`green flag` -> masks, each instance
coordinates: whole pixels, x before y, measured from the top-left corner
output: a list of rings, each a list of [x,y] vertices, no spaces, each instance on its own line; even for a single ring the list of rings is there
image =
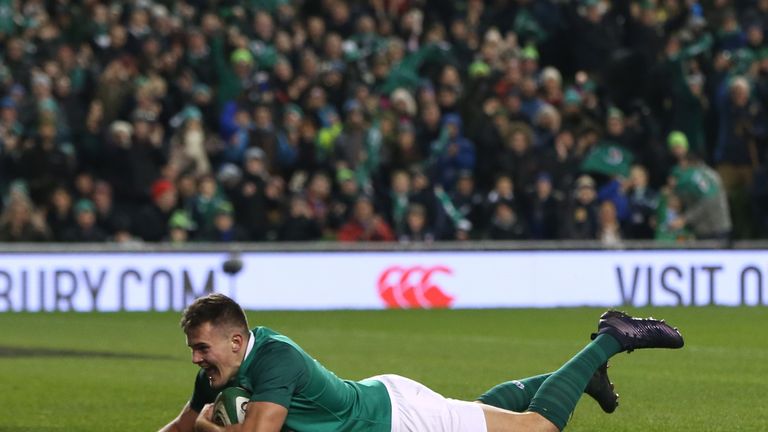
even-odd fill
[[[582,162],[581,167],[582,171],[587,172],[603,174],[611,176],[618,175],[628,177],[631,165],[634,160],[634,156],[631,151],[616,143],[607,141],[602,141],[595,146],[586,156]]]

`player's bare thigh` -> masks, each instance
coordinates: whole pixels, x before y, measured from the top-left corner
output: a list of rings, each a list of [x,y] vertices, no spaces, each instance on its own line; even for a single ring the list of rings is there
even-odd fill
[[[501,409],[483,404],[481,404],[486,421],[487,432],[558,432],[557,427],[539,414],[534,412],[519,413]]]

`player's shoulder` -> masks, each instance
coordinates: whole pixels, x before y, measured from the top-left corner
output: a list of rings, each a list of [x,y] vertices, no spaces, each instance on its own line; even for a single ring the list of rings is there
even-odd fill
[[[287,354],[289,355],[304,352],[299,345],[287,336],[269,328],[261,326],[262,327],[255,327],[252,331],[255,338],[255,344],[254,349],[263,352],[268,352],[276,354]]]
[[[286,336],[282,334],[277,331],[265,326],[260,326],[252,328],[252,333],[255,338],[255,342],[256,346],[277,342],[284,343],[293,342]]]

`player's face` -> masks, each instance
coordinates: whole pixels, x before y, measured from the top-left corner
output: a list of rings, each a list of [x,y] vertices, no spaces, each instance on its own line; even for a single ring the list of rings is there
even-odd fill
[[[211,387],[219,388],[225,385],[237,372],[242,360],[244,346],[242,336],[235,332],[225,329],[215,327],[211,323],[207,322],[187,332],[187,343],[192,351],[192,362],[202,368],[209,380]]]

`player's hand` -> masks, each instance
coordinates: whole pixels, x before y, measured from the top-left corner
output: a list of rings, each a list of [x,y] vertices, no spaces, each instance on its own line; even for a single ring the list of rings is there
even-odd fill
[[[205,404],[202,411],[200,411],[200,415],[198,416],[211,421],[213,420],[213,404]]]
[[[198,420],[203,419],[208,421],[212,421],[213,413],[213,409],[214,405],[212,404],[206,404],[198,416]]]
[[[195,422],[194,429],[197,432],[203,432],[219,430],[219,428],[212,422],[213,410],[213,404],[206,404],[201,411],[198,416]]]

